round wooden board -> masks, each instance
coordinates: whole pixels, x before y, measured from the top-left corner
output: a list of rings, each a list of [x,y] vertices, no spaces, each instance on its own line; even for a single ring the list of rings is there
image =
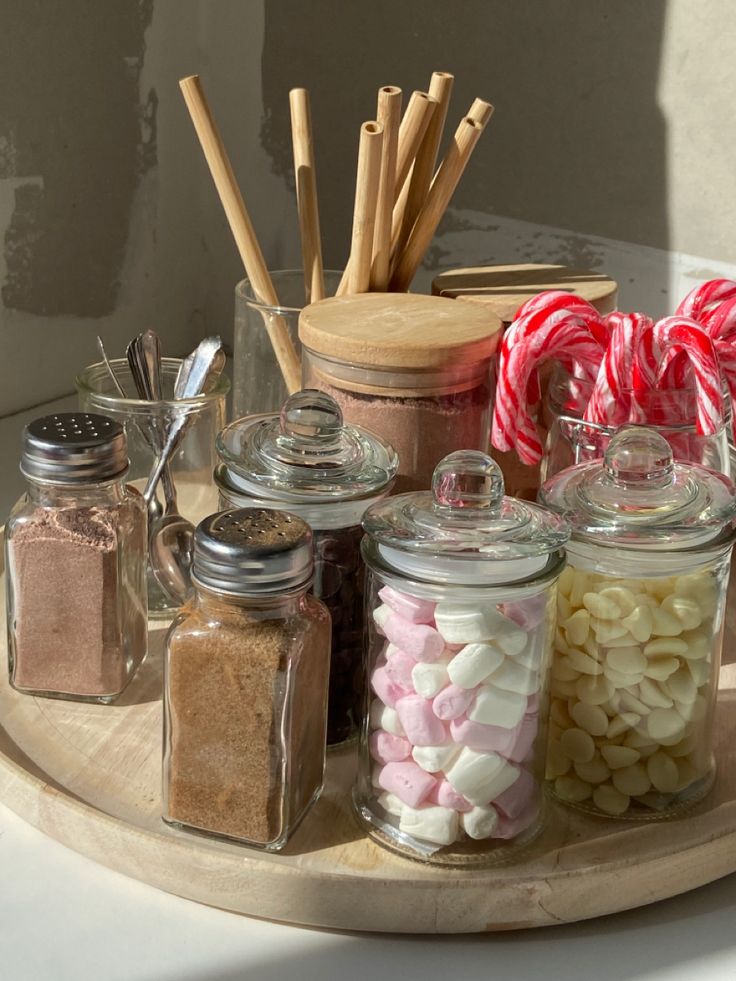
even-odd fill
[[[513,865],[461,871],[431,868],[383,850],[365,837],[352,816],[349,797],[355,755],[350,751],[330,755],[325,791],[284,852],[274,856],[177,832],[160,821],[161,717],[161,648],[165,628],[153,626],[150,658],[116,706],[98,706],[21,696],[9,689],[6,670],[0,670],[0,799],[24,819],[53,838],[101,864],[169,892],[215,907],[289,923],[346,930],[421,933],[460,933],[522,928],[576,921],[647,904],[692,889],[736,870],[736,663],[723,668],[717,727],[718,780],[709,797],[685,817],[670,822],[643,824],[599,820],[553,804],[547,829]]]

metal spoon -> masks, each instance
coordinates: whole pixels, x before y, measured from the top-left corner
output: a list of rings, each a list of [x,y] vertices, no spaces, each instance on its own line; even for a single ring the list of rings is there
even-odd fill
[[[170,509],[167,501],[167,511],[149,529],[149,555],[152,569],[161,588],[178,603],[185,600],[191,585],[191,566],[194,532],[194,526],[175,509]],[[191,362],[184,361],[177,382],[176,398],[191,399],[211,390],[225,366],[225,356],[217,336],[203,340],[191,356]],[[149,502],[168,461],[178,447],[192,418],[190,413],[183,412],[170,426],[166,442],[148,481],[143,498]]]
[[[103,342],[100,336],[96,337],[99,352],[117,393],[122,399],[127,399],[128,397],[113,368],[106,354]]]
[[[126,356],[138,397],[143,400],[150,400],[150,388],[142,366],[142,359],[139,348],[139,337],[135,337],[129,343],[126,349]],[[155,494],[147,500],[148,516],[148,524],[149,530],[161,516],[164,510],[163,506]],[[138,426],[140,432],[155,454],[160,453],[161,442],[153,437],[151,427]]]

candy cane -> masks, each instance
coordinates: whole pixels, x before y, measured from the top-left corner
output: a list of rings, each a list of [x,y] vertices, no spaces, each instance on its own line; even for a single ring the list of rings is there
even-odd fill
[[[643,332],[634,362],[633,375],[635,397],[640,404],[648,392],[659,384],[662,374],[666,369],[665,358],[670,350],[686,353],[692,367],[697,397],[697,432],[702,435],[712,435],[721,427],[723,415],[723,401],[718,360],[713,341],[703,328],[690,318],[673,316],[658,321],[650,330]]]
[[[725,279],[714,279],[704,283],[690,291],[677,307],[674,315],[690,318],[701,323],[705,314],[716,303],[736,296],[736,282]]]
[[[600,424],[617,425],[627,421],[639,421],[632,412],[631,393],[633,386],[633,371],[634,355],[643,332],[650,330],[653,324],[651,319],[642,314],[636,313],[627,314],[616,312],[606,317],[607,325],[612,328],[610,337],[584,417],[586,421]]]
[[[598,363],[602,355],[602,347],[577,314],[569,314],[558,320],[538,323],[521,337],[514,337],[506,350],[499,372],[492,428],[492,442],[497,449],[508,451],[515,447],[521,461],[531,465],[538,463],[542,456],[542,446],[536,425],[531,416],[526,398],[530,379],[540,364],[547,360],[573,357],[590,380],[594,379],[596,371],[588,366]]]

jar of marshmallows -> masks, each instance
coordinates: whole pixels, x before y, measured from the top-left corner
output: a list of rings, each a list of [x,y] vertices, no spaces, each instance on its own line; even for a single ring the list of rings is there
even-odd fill
[[[563,567],[568,528],[563,520],[535,505],[505,497],[500,469],[490,457],[479,451],[459,451],[446,456],[433,471],[432,490],[395,496],[370,507],[364,519],[363,555],[368,569],[366,645],[369,694],[354,800],[359,818],[373,839],[408,856],[432,862],[461,865],[503,857],[536,834],[542,823],[547,669],[554,629],[555,585]]]
[[[565,469],[542,487],[540,500],[566,517],[572,525],[567,567],[558,586],[558,620],[552,670],[547,773],[558,800],[604,815],[632,819],[654,819],[673,815],[703,797],[714,781],[713,729],[736,501],[733,483],[725,476],[692,463],[674,463],[670,443],[652,429],[627,425],[613,435],[603,459]]]

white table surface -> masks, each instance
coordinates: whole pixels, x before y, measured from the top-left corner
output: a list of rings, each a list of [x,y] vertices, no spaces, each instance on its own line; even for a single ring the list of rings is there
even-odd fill
[[[603,919],[549,929],[482,936],[434,937],[341,934],[300,929],[244,918],[174,897],[105,869],[50,840],[0,805],[0,981],[235,981],[334,981],[410,981],[433,978],[449,981],[655,981],[734,981],[736,977],[736,875],[671,900]]]

